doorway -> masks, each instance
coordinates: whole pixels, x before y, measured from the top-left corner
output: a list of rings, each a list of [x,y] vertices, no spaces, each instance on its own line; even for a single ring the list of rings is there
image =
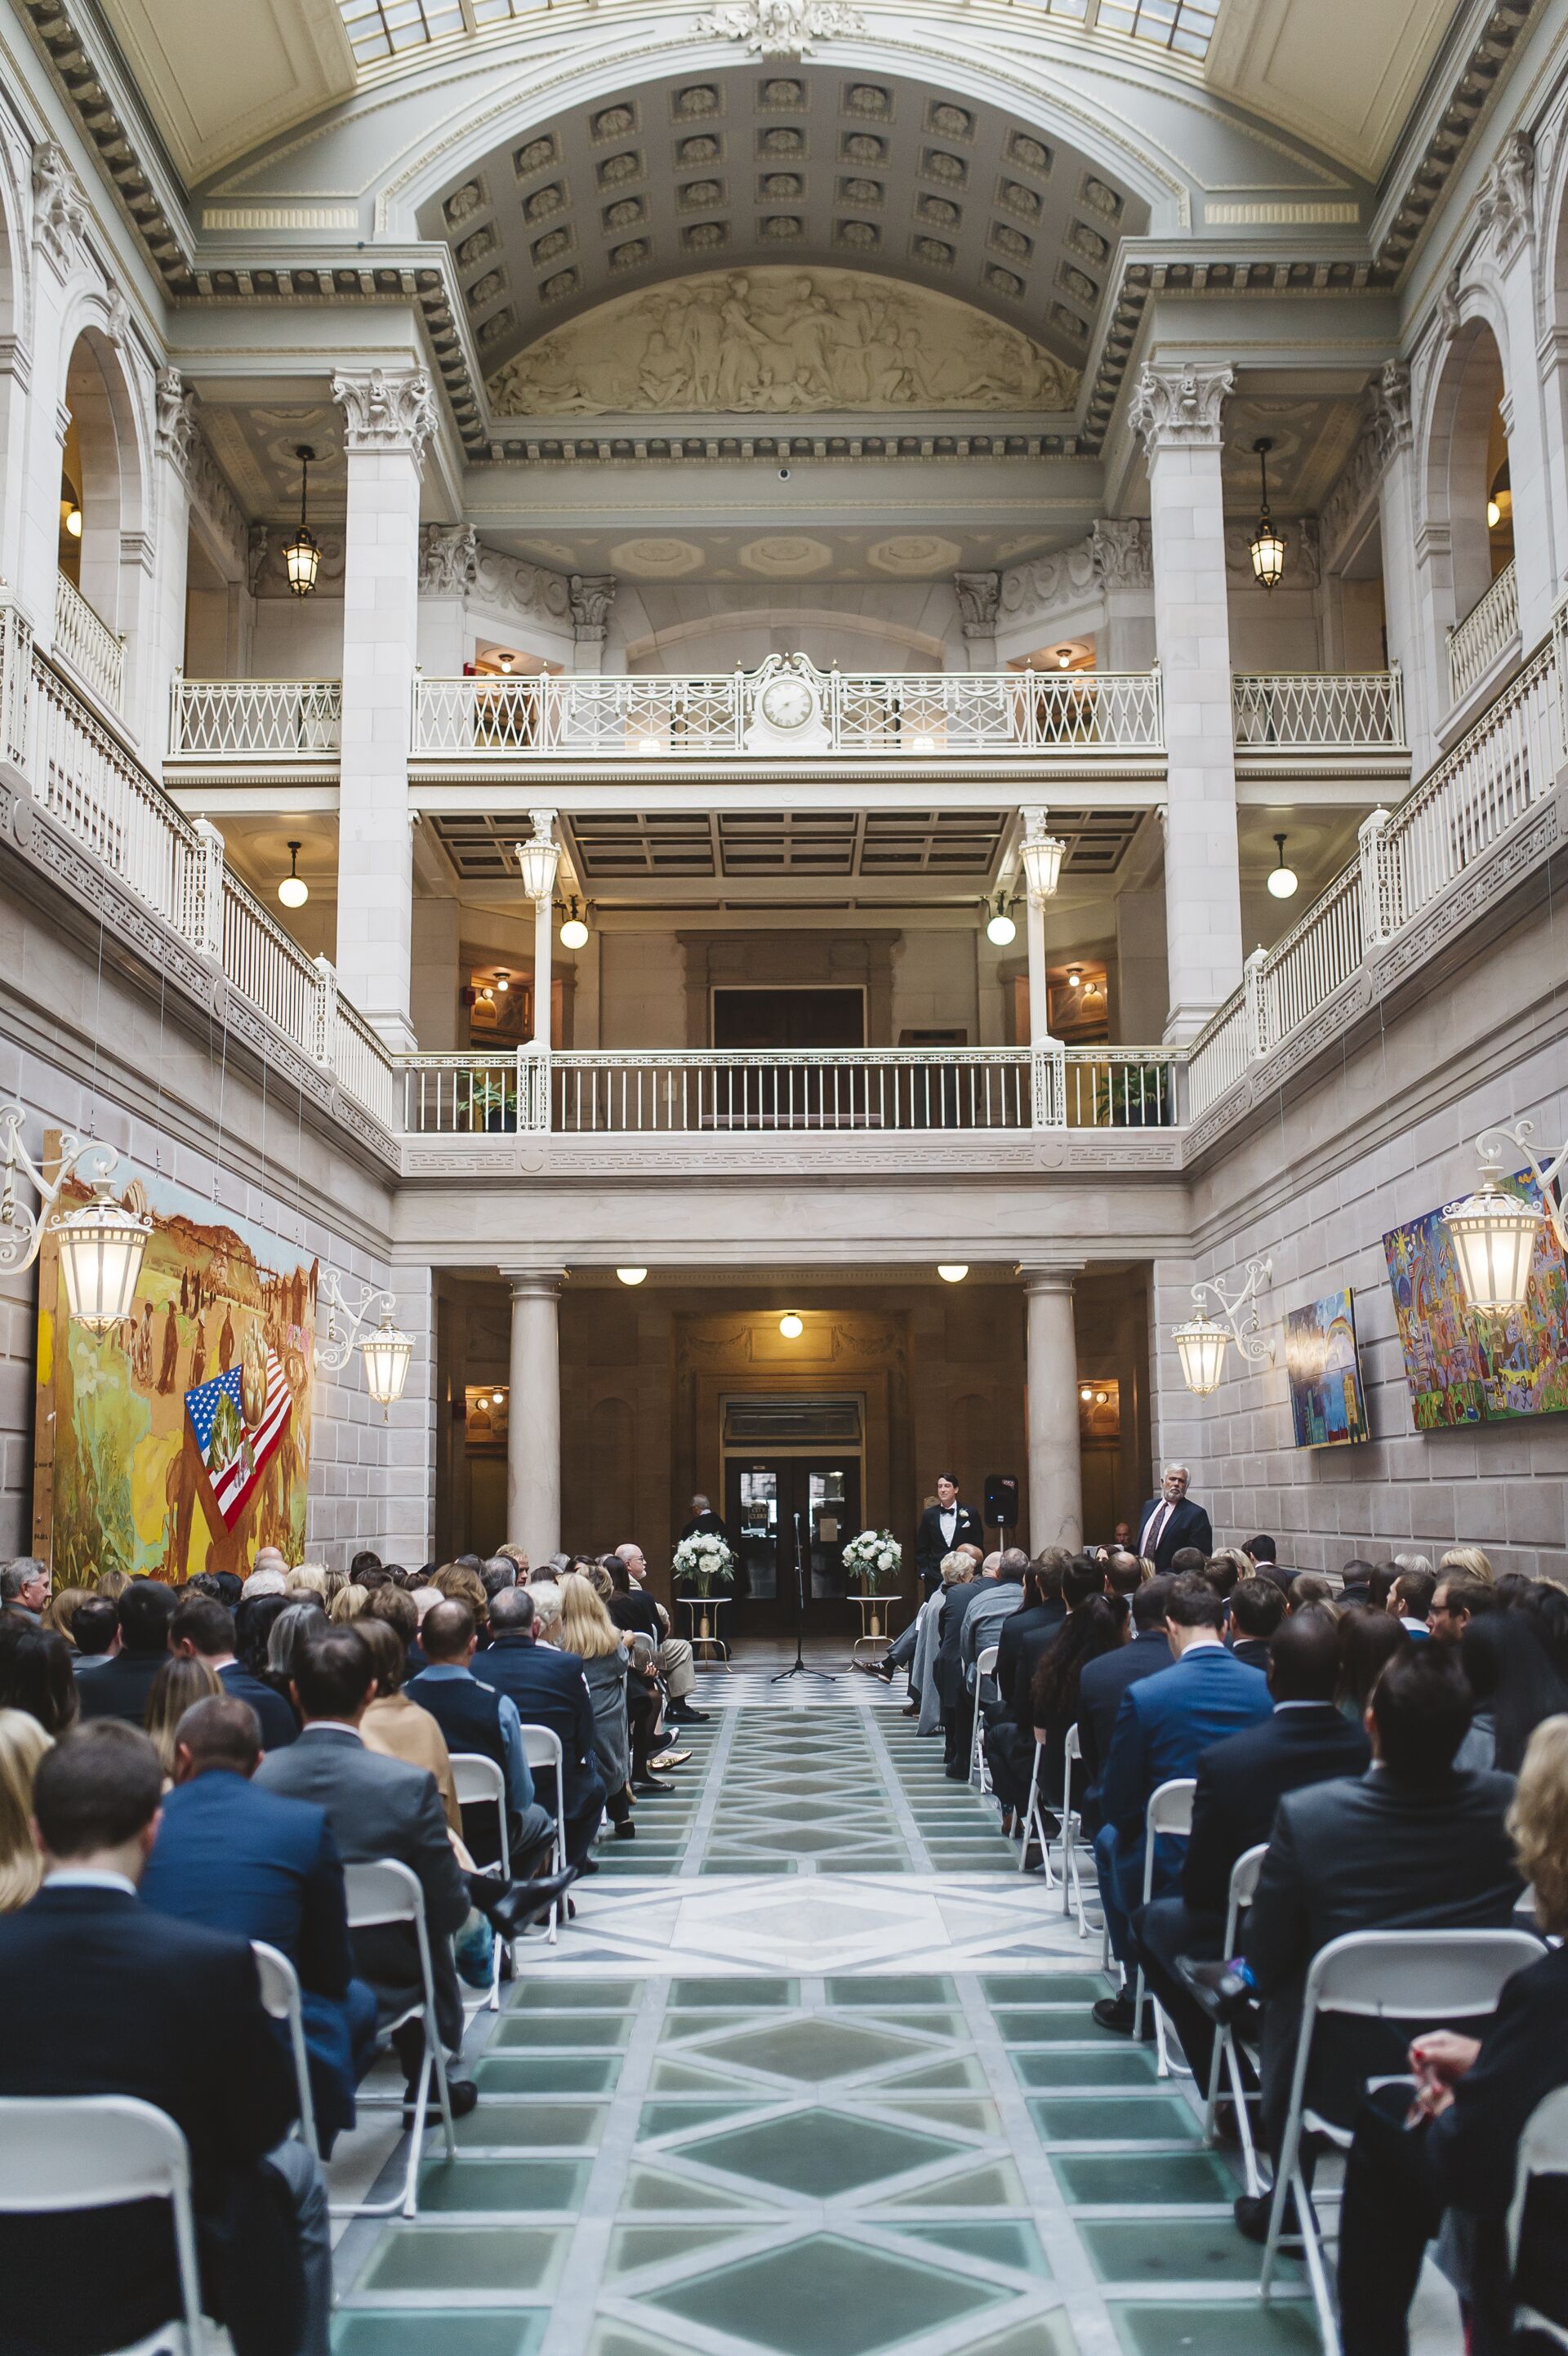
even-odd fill
[[[783,1455],[729,1460],[726,1466],[726,1521],[738,1554],[734,1608],[736,1635],[783,1636],[794,1629],[798,1574],[805,1634],[841,1638],[856,1624],[842,1549],[860,1529],[861,1472],[857,1459],[823,1453],[821,1457]]]
[[[714,1049],[784,1053],[863,1047],[865,1042],[865,993],[862,987],[806,986],[761,988],[715,986],[712,993],[712,1032]]]

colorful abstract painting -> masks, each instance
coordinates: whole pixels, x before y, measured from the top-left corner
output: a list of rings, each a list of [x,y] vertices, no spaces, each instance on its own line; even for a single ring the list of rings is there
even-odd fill
[[[303,1558],[309,1450],[317,1267],[273,1234],[220,1212],[178,1184],[122,1166],[120,1193],[136,1178],[154,1223],[131,1315],[100,1340],[66,1315],[57,1250],[47,1236],[40,1256],[32,1550],[52,1562],[57,1584],[86,1583],[109,1567],[177,1581],[199,1569],[246,1569],[258,1546],[277,1545],[291,1561]],[[59,1197],[62,1213],[80,1207],[88,1190],[70,1183]]]
[[[1285,1314],[1285,1361],[1292,1407],[1295,1446],[1303,1448],[1360,1442],[1370,1438],[1360,1376],[1352,1293],[1347,1289]]]
[[[1417,1431],[1568,1410],[1568,1268],[1549,1224],[1543,1226],[1533,1258],[1530,1290],[1523,1311],[1505,1320],[1478,1317],[1471,1311],[1441,1208],[1384,1234],[1384,1248]],[[1529,1173],[1501,1182],[1511,1191],[1539,1205],[1541,1194]]]

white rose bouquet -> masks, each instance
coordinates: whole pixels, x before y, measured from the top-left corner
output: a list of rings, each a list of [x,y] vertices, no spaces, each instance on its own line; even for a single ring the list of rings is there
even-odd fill
[[[697,1532],[679,1542],[672,1558],[672,1571],[698,1595],[710,1595],[715,1584],[726,1587],[733,1585],[735,1575],[735,1557],[725,1540],[713,1532]]]
[[[902,1559],[901,1545],[887,1529],[866,1529],[852,1539],[843,1549],[842,1559],[847,1570],[861,1580],[864,1592],[870,1595],[893,1591],[897,1587]]]

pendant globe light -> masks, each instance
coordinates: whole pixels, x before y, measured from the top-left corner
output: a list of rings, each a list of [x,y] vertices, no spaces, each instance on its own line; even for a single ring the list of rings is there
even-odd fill
[[[290,840],[286,846],[290,851],[291,864],[288,875],[280,881],[277,898],[284,906],[294,909],[303,906],[309,898],[308,885],[297,873],[297,855],[303,844],[299,840]]]
[[[1267,888],[1271,895],[1278,899],[1286,899],[1294,895],[1298,888],[1299,880],[1296,872],[1287,864],[1284,857],[1285,833],[1274,834],[1277,850],[1277,863],[1275,869],[1269,873],[1266,880]]]
[[[308,466],[317,456],[312,445],[299,444],[294,453],[301,463],[301,503],[299,525],[293,539],[285,546],[284,555],[290,592],[300,598],[315,594],[317,584],[321,552],[319,545],[307,528],[307,487]]]
[[[1251,556],[1255,578],[1261,586],[1271,592],[1278,585],[1283,573],[1285,541],[1273,519],[1269,501],[1266,466],[1267,455],[1273,444],[1270,438],[1261,438],[1252,445],[1260,459],[1262,497],[1260,519],[1251,542]]]

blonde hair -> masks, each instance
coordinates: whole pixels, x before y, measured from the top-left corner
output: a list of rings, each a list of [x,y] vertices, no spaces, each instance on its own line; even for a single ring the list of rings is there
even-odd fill
[[[968,1583],[974,1576],[973,1558],[968,1553],[954,1550],[943,1558],[940,1567],[942,1584],[946,1586],[958,1583]]]
[[[74,1647],[71,1629],[75,1612],[93,1591],[86,1588],[71,1586],[52,1593],[41,1614],[41,1624],[45,1629],[60,1635]]]
[[[1540,1721],[1530,1735],[1506,1822],[1514,1844],[1520,1869],[1534,1890],[1539,1924],[1543,1933],[1568,1933],[1568,1715],[1556,1715]]]
[[[29,1901],[41,1883],[44,1863],[32,1833],[32,1788],[38,1762],[55,1740],[28,1712],[15,1708],[0,1708],[0,1914],[13,1912]]]
[[[94,1591],[115,1601],[131,1583],[129,1575],[118,1568],[112,1567],[100,1572],[95,1581]]]
[[[621,1638],[594,1587],[585,1576],[573,1573],[561,1580],[561,1640],[563,1648],[585,1659],[607,1657],[620,1650]]]
[[[1211,1565],[1221,1564],[1235,1570],[1238,1581],[1254,1577],[1255,1567],[1251,1558],[1241,1548],[1226,1547],[1216,1549],[1208,1558]]]
[[[171,1655],[161,1664],[149,1692],[144,1717],[145,1729],[156,1749],[166,1776],[174,1772],[176,1730],[186,1710],[200,1700],[221,1694],[223,1687],[215,1671],[202,1658]]]
[[[328,1611],[328,1619],[333,1625],[348,1624],[357,1620],[368,1610],[371,1599],[370,1591],[360,1586],[350,1584],[341,1588],[331,1599]]]
[[[1494,1585],[1496,1574],[1486,1553],[1477,1546],[1463,1545],[1447,1550],[1442,1557],[1438,1568],[1438,1576],[1440,1582],[1445,1573],[1456,1573],[1489,1586]]]
[[[467,1603],[483,1621],[488,1610],[488,1597],[482,1578],[467,1565],[449,1564],[442,1567],[435,1572],[431,1583],[445,1600]]]
[[[287,1572],[286,1591],[292,1594],[309,1595],[324,1602],[328,1592],[328,1573],[323,1567],[303,1564]]]
[[[530,1568],[529,1555],[525,1548],[513,1543],[506,1543],[496,1549],[496,1558],[506,1558],[513,1563],[520,1575],[526,1574]]]

